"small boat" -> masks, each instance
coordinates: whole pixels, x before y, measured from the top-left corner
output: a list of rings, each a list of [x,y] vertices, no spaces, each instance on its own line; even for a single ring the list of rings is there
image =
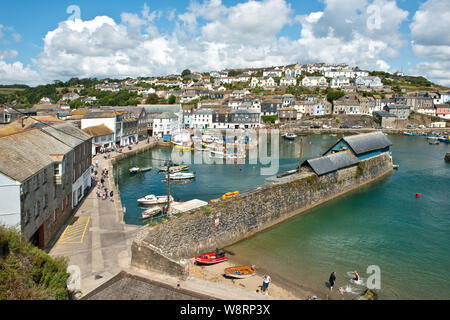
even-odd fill
[[[185,165],[178,165],[176,166],[171,166],[169,169],[171,173],[179,172],[188,170],[189,168],[189,166]],[[167,172],[167,168],[166,166],[158,167],[159,171],[166,172]]]
[[[185,173],[181,172],[177,172],[177,173],[170,174],[170,180],[183,180],[194,179],[195,177],[195,172],[193,173],[189,172]],[[167,176],[166,174],[166,178],[167,180]]]
[[[152,205],[163,204],[167,203],[167,196],[162,196],[148,195],[144,197],[136,200],[138,203],[144,205]],[[174,200],[172,196],[170,196],[170,202],[173,202]]]
[[[440,141],[436,139],[434,140],[430,140],[429,143],[431,145],[439,145],[440,143]]]
[[[135,174],[139,172],[140,170],[140,168],[136,167],[131,168],[129,170],[130,174]]]
[[[192,149],[192,147],[180,145],[176,145],[173,147],[177,150],[184,151],[191,151]]]
[[[195,257],[195,261],[199,264],[207,264],[209,265],[219,263],[228,260],[228,257],[225,256],[225,252],[224,252],[220,250],[216,250],[215,252],[202,254]]]
[[[399,165],[397,164],[393,164],[393,169],[398,169],[399,167]]]
[[[288,132],[289,133],[285,133],[282,137],[288,140],[294,140],[297,136],[296,134]]]
[[[257,271],[255,265],[250,266],[246,265],[248,266],[238,266],[226,268],[224,270],[225,275],[229,277],[237,278],[239,279],[248,278],[255,275]]]
[[[146,210],[141,213],[142,217],[142,219],[148,219],[155,216],[160,215],[158,214],[162,213],[162,208],[157,206],[153,207],[152,207]]]
[[[152,169],[152,167],[143,167],[145,168],[140,168],[140,172],[145,172],[153,170]]]
[[[407,136],[414,136],[414,134],[409,132],[404,132],[403,134]]]

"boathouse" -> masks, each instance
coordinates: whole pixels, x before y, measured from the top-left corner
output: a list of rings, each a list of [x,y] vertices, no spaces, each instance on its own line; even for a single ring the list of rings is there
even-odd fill
[[[351,151],[347,150],[338,152],[315,158],[306,160],[302,163],[302,167],[308,167],[319,176],[320,176],[342,169],[350,167],[354,165],[358,164],[359,160]]]
[[[358,135],[343,137],[334,145],[323,154],[324,156],[343,151],[349,150],[357,157],[359,161],[373,157],[381,154],[385,152],[389,152],[392,144],[383,132],[374,132],[372,133],[360,134]]]

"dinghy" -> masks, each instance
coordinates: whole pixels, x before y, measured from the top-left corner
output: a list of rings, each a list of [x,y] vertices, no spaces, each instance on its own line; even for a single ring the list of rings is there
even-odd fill
[[[202,254],[195,257],[196,262],[199,264],[205,264],[209,265],[219,263],[228,260],[228,257],[225,256],[225,252],[224,252],[220,250],[216,250],[215,252]]]
[[[237,266],[226,268],[224,270],[225,275],[229,277],[237,278],[239,279],[248,278],[255,275],[257,271],[256,270],[254,265],[250,266],[246,265],[248,266]]]

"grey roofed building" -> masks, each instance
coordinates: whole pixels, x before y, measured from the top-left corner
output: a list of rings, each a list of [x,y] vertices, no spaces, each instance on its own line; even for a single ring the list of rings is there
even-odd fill
[[[56,125],[39,129],[34,129],[21,132],[0,138],[0,148],[5,151],[2,155],[2,161],[0,161],[0,172],[17,181],[22,182],[42,169],[55,161],[52,156],[63,155],[69,152],[75,147],[84,142],[91,139],[91,136],[83,132],[72,125],[64,123],[65,124]]]
[[[339,170],[345,168],[350,167],[358,163],[359,161],[351,152],[347,151],[342,151],[344,152],[339,152],[312,159],[306,160],[303,162],[302,166],[308,166],[319,176]]]
[[[94,109],[92,110],[91,110],[83,116],[83,119],[88,119],[107,118],[112,118],[116,116],[116,112],[113,110],[108,110]]]
[[[167,284],[158,282],[134,275],[122,271],[114,277],[89,293],[82,298],[82,300],[214,300],[214,298],[201,294],[181,288],[175,288]]]
[[[392,146],[392,142],[381,132],[372,132],[374,133],[369,133],[350,136],[342,138],[351,148],[357,155],[369,152],[375,150],[384,149],[384,148]]]
[[[153,117],[153,119],[171,119],[178,118],[178,116],[173,112],[165,112],[161,113]]]
[[[49,135],[37,129],[33,129],[0,138],[0,149],[5,151],[2,154],[2,161],[0,161],[0,172],[13,179],[19,182],[23,182],[41,170],[54,162],[50,155],[63,155],[69,152],[71,148],[63,143],[53,138]]]
[[[176,104],[172,105],[138,105],[138,107],[142,107],[144,108],[146,113],[149,114],[161,113],[166,112],[172,112],[174,113],[181,112],[182,109],[181,104]]]

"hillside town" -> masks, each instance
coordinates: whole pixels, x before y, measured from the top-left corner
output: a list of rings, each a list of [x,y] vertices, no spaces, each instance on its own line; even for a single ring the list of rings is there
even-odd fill
[[[87,88],[81,85],[66,91],[58,101],[42,95],[39,102],[26,109],[22,109],[14,102],[4,104],[0,111],[0,124],[5,125],[25,116],[52,116],[74,124],[94,137],[95,143],[106,147],[113,144],[126,145],[152,136],[162,138],[179,129],[216,129],[257,128],[293,122],[337,117],[341,115],[367,116],[373,118],[378,128],[393,129],[407,128],[411,113],[426,115],[433,120],[422,124],[428,127],[446,127],[450,118],[450,90],[415,90],[387,84],[404,80],[403,72],[395,72],[391,77],[372,75],[377,73],[350,67],[346,64],[334,65],[320,63],[303,65],[296,64],[266,68],[257,68],[214,71],[207,73],[184,71],[182,75],[122,80],[111,82],[107,80],[93,86],[90,92],[130,93],[136,96],[135,106],[98,106],[98,97],[81,95]],[[334,126],[339,127],[339,119]],[[365,127],[364,123],[355,125]]]

